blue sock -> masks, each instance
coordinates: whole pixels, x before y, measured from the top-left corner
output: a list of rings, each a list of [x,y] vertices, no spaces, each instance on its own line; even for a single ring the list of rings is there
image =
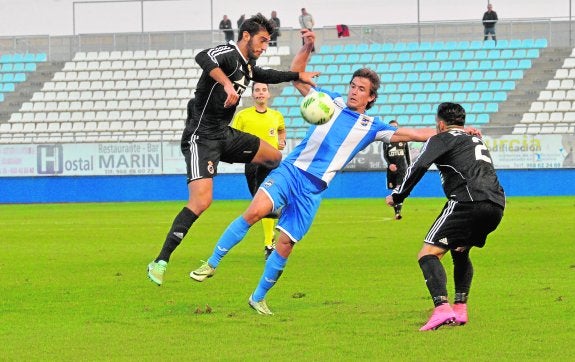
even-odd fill
[[[218,266],[222,258],[237,244],[244,238],[250,227],[250,226],[241,215],[231,223],[222,235],[215,246],[214,251],[212,255],[208,260],[209,265],[215,268]]]
[[[264,272],[261,278],[257,287],[252,295],[252,299],[257,302],[263,300],[268,291],[273,287],[281,275],[285,266],[287,262],[287,258],[282,257],[275,249],[269,257],[265,265]]]

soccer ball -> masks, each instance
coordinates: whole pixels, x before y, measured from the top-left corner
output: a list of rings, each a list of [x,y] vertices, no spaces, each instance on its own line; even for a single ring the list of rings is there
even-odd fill
[[[300,105],[300,111],[305,121],[311,124],[316,125],[324,124],[330,120],[334,113],[335,109],[334,103],[330,96],[323,92],[312,91],[305,96]]]

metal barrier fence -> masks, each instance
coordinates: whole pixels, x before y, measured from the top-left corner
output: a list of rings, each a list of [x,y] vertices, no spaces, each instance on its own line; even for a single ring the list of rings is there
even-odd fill
[[[198,31],[122,33],[96,34],[83,34],[72,36],[50,36],[46,35],[28,36],[0,37],[0,53],[9,53],[46,52],[50,61],[63,61],[71,59],[77,51],[95,51],[205,48],[224,41],[221,31],[202,30]],[[483,28],[480,21],[433,22],[422,22],[418,24],[400,24],[349,26],[350,37],[338,38],[338,34],[335,26],[315,29],[318,44],[355,43],[418,42],[477,40],[483,40]],[[572,47],[573,39],[573,30],[568,18],[555,18],[551,19],[516,19],[500,20],[497,24],[497,39],[529,39],[546,38],[550,47]],[[282,28],[278,44],[290,46],[293,54],[301,44],[299,29]]]

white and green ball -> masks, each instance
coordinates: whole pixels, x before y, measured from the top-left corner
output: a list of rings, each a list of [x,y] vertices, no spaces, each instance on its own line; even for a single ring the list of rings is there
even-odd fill
[[[333,115],[335,110],[335,106],[333,101],[330,96],[323,92],[312,91],[305,96],[300,105],[300,111],[305,121],[314,125],[322,125],[329,121]]]

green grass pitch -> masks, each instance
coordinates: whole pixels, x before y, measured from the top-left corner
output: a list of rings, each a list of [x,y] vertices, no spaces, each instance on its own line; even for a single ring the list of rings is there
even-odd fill
[[[187,274],[209,256],[216,240],[228,224],[247,207],[248,201],[216,201],[198,221],[172,257],[163,287],[157,287],[146,279],[146,264],[157,255],[174,216],[184,206],[182,202],[137,203],[0,205],[0,270],[2,281],[0,304],[0,361],[94,360],[181,361],[212,360],[237,361],[276,360],[414,360],[538,360],[575,361],[575,197],[510,197],[502,224],[489,238],[485,247],[471,251],[475,272],[469,303],[469,324],[461,327],[446,327],[434,332],[418,332],[431,313],[432,305],[416,260],[423,238],[445,201],[441,199],[408,199],[404,206],[404,220],[392,221],[393,211],[380,199],[325,199],[309,234],[295,248],[284,273],[266,299],[275,316],[259,316],[247,306],[247,298],[257,284],[264,265],[261,225],[255,225],[244,240],[224,259],[215,276],[201,284],[191,280]],[[448,275],[448,291],[453,294],[451,259],[448,255],[444,260]],[[207,304],[213,312],[204,313]]]

